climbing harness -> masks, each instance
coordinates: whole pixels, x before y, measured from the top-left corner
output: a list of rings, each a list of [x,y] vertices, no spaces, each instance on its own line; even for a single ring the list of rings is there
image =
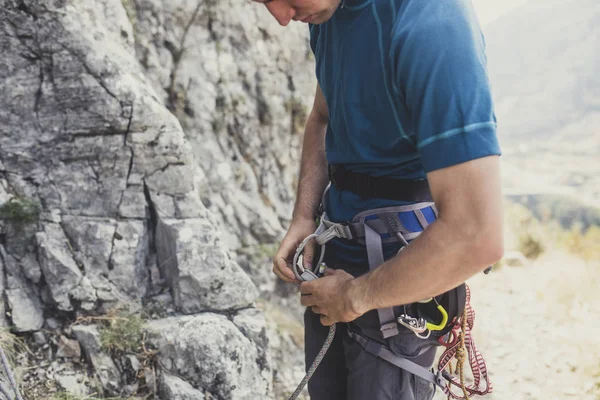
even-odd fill
[[[493,391],[482,355],[477,349],[471,335],[475,314],[470,304],[470,291],[465,283],[439,296],[401,307],[404,311],[397,317],[394,308],[377,309],[382,338],[387,339],[399,334],[401,329],[406,329],[421,339],[430,339],[446,348],[439,361],[437,374],[432,372],[421,365],[431,365],[435,356],[435,345],[428,346],[415,358],[410,360],[396,354],[384,344],[348,327],[348,335],[362,346],[364,350],[437,386],[451,399],[470,399],[470,395],[485,395]],[[315,272],[302,268],[302,253],[312,239],[321,247],[317,266],[322,268],[327,243],[334,238],[353,240],[365,245],[370,271],[384,263],[383,244],[397,242],[403,245],[400,251],[423,232],[439,215],[432,201],[422,201],[414,204],[369,210],[358,214],[349,222],[331,222],[324,211],[321,216],[319,227],[300,244],[294,256],[292,268],[297,279],[303,281],[318,279],[323,274],[322,269]],[[337,326],[333,325],[321,350],[302,381],[290,399],[296,399],[322,360],[334,337]],[[464,374],[464,364],[468,357],[474,380],[472,385],[466,386]],[[337,178],[337,185],[352,185],[351,181],[345,178],[338,172],[336,177],[330,167],[330,179],[336,184],[333,178]],[[457,359],[456,377],[452,375],[450,363],[452,359]],[[453,386],[462,389],[463,398],[451,391]],[[424,192],[415,197],[419,199],[428,199]],[[377,185],[367,184],[371,194]],[[327,193],[328,187],[323,195],[322,208]],[[423,188],[420,182],[418,188]]]

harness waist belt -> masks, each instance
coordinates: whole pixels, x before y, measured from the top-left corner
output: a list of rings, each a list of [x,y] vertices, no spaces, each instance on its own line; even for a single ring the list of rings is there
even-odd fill
[[[346,190],[357,194],[364,198],[380,198],[399,201],[414,202],[432,202],[432,197],[429,188],[427,179],[416,180],[402,179],[397,179],[386,177],[376,177],[350,171],[340,164],[333,164],[329,166],[329,178],[333,185],[339,190]]]

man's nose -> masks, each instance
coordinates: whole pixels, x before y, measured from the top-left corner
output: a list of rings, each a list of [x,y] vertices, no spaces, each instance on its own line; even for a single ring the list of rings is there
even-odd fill
[[[294,18],[295,14],[295,9],[289,5],[288,5],[286,1],[272,1],[266,4],[266,6],[269,11],[278,22],[282,26],[287,26],[292,19]]]

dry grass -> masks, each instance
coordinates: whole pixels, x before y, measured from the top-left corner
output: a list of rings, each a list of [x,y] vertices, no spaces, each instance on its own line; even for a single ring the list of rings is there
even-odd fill
[[[529,259],[535,260],[548,250],[555,249],[565,251],[586,261],[600,261],[600,226],[592,226],[585,230],[581,229],[577,224],[569,230],[565,229],[556,221],[538,221],[524,206],[508,202],[505,203],[507,248],[511,250],[518,250]]]
[[[121,398],[114,397],[106,398],[93,397],[92,395],[84,396],[75,395],[67,392],[60,392],[52,395],[52,397],[48,400],[142,400],[142,398],[135,397]]]
[[[100,335],[102,348],[106,351],[112,354],[116,354],[137,353],[141,348],[144,321],[140,316],[135,314],[119,313],[113,318],[107,321],[105,325],[100,328]]]
[[[565,249],[571,253],[587,261],[600,261],[600,226],[593,226],[584,231],[577,227],[563,233],[559,242],[559,246]]]
[[[25,342],[5,328],[6,329],[0,329],[0,346],[4,351],[10,363],[14,366],[17,356],[22,353],[30,352],[30,351]]]

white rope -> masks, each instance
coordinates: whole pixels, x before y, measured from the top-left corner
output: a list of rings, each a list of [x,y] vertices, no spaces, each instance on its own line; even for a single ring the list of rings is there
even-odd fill
[[[336,323],[330,327],[328,335],[325,342],[316,357],[313,363],[307,372],[305,376],[296,389],[294,393],[290,396],[288,400],[295,400],[300,394],[316,370],[327,352],[334,339],[336,331]]]
[[[5,374],[8,379],[10,388],[15,395],[10,394],[10,392],[3,383],[0,383],[0,391],[4,397],[8,400],[24,400],[20,392],[13,373],[4,351],[0,346],[0,360],[2,364]]]

